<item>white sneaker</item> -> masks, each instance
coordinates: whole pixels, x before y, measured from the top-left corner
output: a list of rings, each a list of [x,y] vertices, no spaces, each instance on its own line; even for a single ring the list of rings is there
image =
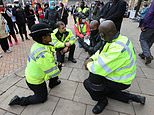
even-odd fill
[[[6,52],[7,53],[11,53],[12,52],[9,48]]]

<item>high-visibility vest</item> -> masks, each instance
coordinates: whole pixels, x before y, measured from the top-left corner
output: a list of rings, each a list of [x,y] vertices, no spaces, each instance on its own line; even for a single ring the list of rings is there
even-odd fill
[[[120,83],[129,85],[135,77],[136,75],[136,56],[133,45],[129,39],[127,37],[119,35],[117,38],[112,41],[112,43],[106,43],[102,51],[98,51],[91,57],[89,57],[93,59],[93,61],[88,63],[87,66],[88,70],[93,73],[98,75],[103,76],[107,79],[112,81]]]
[[[77,27],[78,31],[84,35],[86,35],[86,30],[87,32],[86,27],[88,25],[85,24],[84,23],[82,28],[81,25],[78,23],[76,23],[75,26]]]
[[[59,39],[58,39],[56,35],[58,31],[58,29],[56,29],[52,32],[54,33],[51,33],[52,40],[52,44],[53,44],[55,48],[61,48],[65,47],[65,43],[68,42],[72,45],[75,43],[76,39],[71,30],[70,29],[66,29],[66,31],[63,35],[60,41]]]
[[[34,43],[31,49],[29,56],[28,55],[27,66],[25,72],[27,82],[31,84],[40,84],[47,80],[51,78],[53,78],[57,76],[59,76],[60,72],[60,71],[57,66],[55,60],[53,53],[55,52],[54,48],[53,46],[49,46],[37,43]]]
[[[84,14],[90,9],[85,7],[83,10],[80,6],[78,9],[77,7],[77,12],[80,13],[80,12]]]

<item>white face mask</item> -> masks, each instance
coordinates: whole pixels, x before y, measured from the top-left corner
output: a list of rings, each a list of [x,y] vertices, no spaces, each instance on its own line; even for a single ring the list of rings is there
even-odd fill
[[[82,22],[85,23],[86,21],[86,19],[82,19]]]
[[[16,7],[19,7],[19,4],[15,4]]]

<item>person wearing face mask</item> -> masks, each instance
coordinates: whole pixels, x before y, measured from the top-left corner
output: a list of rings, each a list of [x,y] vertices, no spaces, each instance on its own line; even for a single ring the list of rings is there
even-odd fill
[[[17,25],[19,30],[19,31],[22,41],[24,41],[23,33],[25,35],[25,39],[28,40],[30,40],[27,35],[26,24],[26,18],[25,13],[23,9],[19,4],[19,0],[14,0],[14,4],[15,4],[14,8],[12,9],[12,13],[14,17],[15,15]]]
[[[89,46],[86,42],[85,43],[83,39],[78,39],[79,42],[83,48],[87,51],[88,51],[88,52],[91,57],[94,53],[95,54],[96,51],[100,49],[100,47],[102,47],[104,43],[104,41],[101,37],[99,33],[98,26],[99,28],[99,22],[97,20],[93,20],[92,22],[91,20],[90,27],[90,39],[89,37],[90,41],[90,45]]]
[[[58,12],[55,8],[55,2],[51,1],[49,3],[49,8],[46,10],[45,14],[45,18],[48,22],[48,24],[50,25],[50,29],[51,27],[53,31],[56,27],[55,25],[60,18]]]
[[[137,95],[122,91],[130,87],[131,84],[136,75],[136,56],[132,42],[125,36],[121,35],[116,28],[115,24],[111,21],[110,20],[106,20],[101,23],[99,27],[99,31],[102,38],[103,37],[106,43],[105,45],[101,47],[98,51],[87,60],[85,62],[85,67],[90,73],[88,79],[86,79],[83,83],[85,88],[89,93],[93,100],[97,101],[97,103],[92,110],[93,114],[98,114],[102,112],[104,110],[108,103],[108,97],[126,103],[132,102],[131,101],[139,103],[143,105],[145,104],[145,97],[138,95]]]
[[[80,5],[81,6],[77,8],[77,13],[78,11],[77,15],[79,15],[80,13],[83,14],[87,19],[89,16],[89,8],[87,7],[86,6],[84,1],[81,1]]]
[[[88,22],[86,21],[86,17],[85,16],[81,14],[82,15],[79,15],[78,21],[74,26],[76,36],[80,39],[88,39],[88,38],[90,35],[90,26]],[[80,49],[82,47],[80,43],[79,44]]]

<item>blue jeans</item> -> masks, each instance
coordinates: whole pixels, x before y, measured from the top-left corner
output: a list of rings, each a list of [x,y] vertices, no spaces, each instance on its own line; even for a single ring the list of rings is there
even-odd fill
[[[141,32],[140,37],[140,43],[143,53],[146,57],[150,57],[151,55],[150,47],[151,49],[153,42],[154,44],[154,29],[149,29],[147,28],[146,30]]]

